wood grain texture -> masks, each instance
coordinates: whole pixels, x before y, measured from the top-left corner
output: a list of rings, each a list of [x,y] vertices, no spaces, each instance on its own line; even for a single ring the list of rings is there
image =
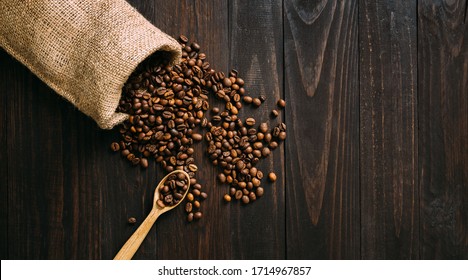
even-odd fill
[[[287,257],[291,259],[331,259],[335,258],[354,259],[360,258],[359,165],[358,46],[358,1],[294,1],[286,0],[284,4],[285,34],[285,93],[288,104],[286,110],[286,121],[289,131],[286,148],[286,189]]]
[[[6,81],[11,79],[12,72],[5,72],[1,71],[0,75],[0,148],[0,206],[0,259],[4,260],[8,258],[8,192],[8,156],[7,151],[8,135],[7,122],[8,116],[5,109],[8,103],[7,99],[8,95],[1,93],[9,91]],[[0,61],[9,67],[9,63],[15,63],[13,59],[9,58],[5,51],[0,50]]]
[[[361,179],[361,240],[365,240],[361,245],[362,259],[413,259],[419,257],[419,194],[417,180],[418,159],[417,154],[417,76],[416,5],[415,1],[371,1],[361,0],[359,12],[360,36],[360,157]]]
[[[468,3],[464,1],[418,1],[418,12],[419,16],[418,27],[419,104],[418,108],[419,120],[419,179],[421,191],[421,257],[425,259],[468,259],[468,24],[466,16]]]
[[[230,45],[230,67],[239,70],[239,75],[245,80],[246,90],[251,96],[256,97],[264,94],[267,98],[260,108],[255,110],[250,106],[244,106],[240,115],[244,119],[251,116],[257,120],[257,124],[268,122],[270,129],[282,122],[283,117],[270,118],[271,110],[277,108],[276,103],[279,98],[283,98],[283,41],[282,2],[278,0],[262,1],[237,1],[230,1],[229,11],[230,19],[229,23]],[[286,246],[285,233],[285,211],[284,192],[285,179],[283,175],[284,165],[284,144],[274,151],[269,157],[260,161],[256,168],[263,171],[266,176],[270,172],[278,173],[278,180],[274,183],[270,183],[266,178],[262,180],[265,190],[265,195],[254,203],[244,206],[239,203],[232,203],[230,221],[233,225],[233,231],[231,237],[233,249],[231,257],[237,259],[284,259]],[[225,192],[229,191],[225,186]]]

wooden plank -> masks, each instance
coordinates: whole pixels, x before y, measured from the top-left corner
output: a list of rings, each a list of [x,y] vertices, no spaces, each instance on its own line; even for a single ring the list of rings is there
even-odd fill
[[[8,81],[11,75],[11,71],[6,71],[9,63],[13,61],[4,50],[0,50],[0,60],[2,63],[0,66],[0,129],[0,195],[0,241],[0,259],[4,260],[8,258],[8,183],[8,156],[6,147],[8,142],[8,132],[7,121],[8,117],[7,112],[7,104],[8,92],[14,89],[9,89],[6,81]]]
[[[282,1],[277,0],[263,1],[230,1],[229,11],[230,56],[230,66],[239,71],[239,75],[245,80],[246,90],[251,96],[256,97],[264,94],[267,98],[260,108],[254,110],[252,106],[243,106],[240,116],[244,119],[251,116],[255,118],[258,124],[266,121],[271,128],[285,120],[282,115],[277,118],[270,118],[271,110],[277,108],[277,99],[284,98],[283,89],[283,16]],[[275,183],[271,183],[265,178],[262,183],[265,190],[265,195],[253,203],[245,206],[240,203],[231,203],[229,221],[232,225],[231,233],[232,251],[231,258],[238,259],[282,259],[286,258],[285,221],[285,203],[284,150],[283,144],[267,158],[261,160],[257,166],[265,175],[273,171],[278,175],[278,179]],[[229,189],[222,185],[226,193]]]
[[[135,258],[148,259],[229,259],[237,248],[232,248],[231,235],[233,230],[230,220],[230,209],[222,201],[222,197],[226,190],[216,182],[216,169],[210,163],[205,154],[205,143],[198,143],[195,147],[195,159],[199,169],[197,177],[210,197],[202,205],[204,216],[200,221],[188,224],[185,220],[185,215],[182,207],[163,215],[157,222],[155,227],[149,234]],[[182,34],[199,43],[208,60],[213,68],[227,72],[229,59],[228,6],[228,1],[129,1],[132,5],[157,27],[176,38]],[[146,215],[149,211],[149,206],[142,210],[140,215]],[[157,167],[158,179],[162,178],[163,173]],[[149,205],[149,198],[145,197],[143,201]],[[137,198],[136,203],[141,203],[142,200]],[[173,244],[177,244],[176,249]]]
[[[14,159],[9,163],[8,174],[9,193],[8,210],[9,222],[8,229],[9,243],[15,245],[9,246],[9,259],[59,259],[80,258],[89,259],[100,258],[100,252],[95,247],[99,240],[99,203],[100,190],[89,177],[98,178],[99,172],[90,165],[84,170],[79,170],[80,161],[89,151],[89,143],[101,143],[79,132],[89,127],[98,130],[95,124],[36,78],[24,67],[12,59],[8,68],[12,73],[7,82],[9,86],[14,89],[14,98],[8,98],[7,114],[9,139],[7,149],[8,157]]]
[[[360,154],[361,170],[361,238],[366,241],[361,244],[362,259],[413,259],[419,257],[419,224],[417,170],[417,80],[416,7],[415,1],[373,1],[361,0],[360,5],[360,109],[360,136],[361,150]]]
[[[359,153],[359,106],[358,83],[358,1],[322,1],[298,3],[294,1],[286,0],[284,4],[285,27],[284,31],[285,49],[285,94],[288,104],[286,110],[286,121],[289,131],[286,149],[286,189],[287,259],[360,259]]]
[[[418,10],[418,29],[419,107],[419,180],[421,192],[421,259],[468,259],[468,253],[468,63],[468,34],[467,1],[419,1]]]

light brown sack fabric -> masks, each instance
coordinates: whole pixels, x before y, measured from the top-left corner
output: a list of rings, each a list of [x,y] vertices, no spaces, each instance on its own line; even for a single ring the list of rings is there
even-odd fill
[[[25,65],[36,75],[59,94],[67,99],[83,112],[93,118],[101,128],[109,129],[125,119],[127,115],[115,112],[121,95],[122,88],[127,79],[140,62],[158,50],[170,52],[173,62],[178,61],[181,55],[180,45],[172,38],[155,27],[126,2],[122,0],[1,0],[0,9],[0,46]]]

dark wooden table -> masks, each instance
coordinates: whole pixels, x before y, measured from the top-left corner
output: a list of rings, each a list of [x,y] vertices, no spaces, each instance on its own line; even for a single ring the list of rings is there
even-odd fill
[[[213,67],[220,70],[238,69],[252,95],[266,94],[268,99],[261,109],[242,113],[273,123],[284,120],[288,127],[288,141],[258,166],[265,171],[276,171],[279,178],[275,184],[266,184],[266,196],[251,205],[223,204],[222,197],[228,188],[214,180],[217,172],[204,155],[203,145],[198,145],[197,162],[200,167],[199,177],[210,196],[204,206],[205,218],[196,223],[186,224],[183,208],[177,209],[161,217],[135,256],[141,259],[468,259],[468,33],[467,0],[376,1],[292,1],[146,1],[130,0],[131,4],[155,25],[173,36],[184,34],[197,40],[203,47]],[[154,162],[147,171],[132,167],[110,151],[109,145],[117,136],[117,131],[100,130],[95,123],[55,93],[18,62],[1,50],[0,55],[0,167],[1,188],[0,255],[2,259],[111,259],[149,212],[155,184],[164,174]],[[277,120],[270,120],[269,115],[279,97],[287,99],[287,108]],[[138,219],[136,226],[126,223],[129,216]]]

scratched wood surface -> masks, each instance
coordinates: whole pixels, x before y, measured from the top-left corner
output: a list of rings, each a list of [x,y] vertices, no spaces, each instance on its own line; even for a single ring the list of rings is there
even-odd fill
[[[418,83],[419,97],[418,111],[419,119],[419,169],[421,233],[421,258],[436,259],[468,259],[468,16],[468,1],[419,1],[418,10],[418,53],[419,79]]]
[[[197,146],[196,161],[199,166],[198,178],[210,196],[203,206],[204,218],[196,223],[186,224],[183,209],[177,209],[162,216],[135,255],[135,259],[468,259],[468,37],[467,0],[365,1],[306,1],[284,0],[254,1],[225,0],[221,1],[151,1],[129,0],[130,4],[154,24],[172,36],[183,34],[198,41],[213,67],[226,72],[232,68],[237,69],[246,82],[248,91],[253,95],[265,95],[269,98],[259,110],[243,109],[241,114],[274,124],[285,120],[288,130],[288,141],[258,166],[265,171],[274,171],[279,175],[276,183],[265,184],[266,195],[252,205],[224,204],[221,198],[228,188],[214,180],[218,171],[204,155],[203,144]],[[4,51],[0,49],[0,205],[0,259],[111,259],[149,212],[155,184],[164,175],[154,162],[147,171],[131,167],[108,149],[109,145],[118,135],[116,130],[100,130],[95,123],[54,92]],[[269,114],[280,96],[287,100],[287,106],[278,118],[272,119]],[[127,223],[129,216],[137,219],[135,226]]]
[[[416,5],[415,1],[373,1],[361,0],[360,5],[359,27],[360,63],[359,89],[361,93],[360,104],[360,152],[361,186],[360,190],[361,202],[361,252],[363,258],[411,259],[419,257],[419,216],[418,203],[419,197],[417,171],[417,72]]]

